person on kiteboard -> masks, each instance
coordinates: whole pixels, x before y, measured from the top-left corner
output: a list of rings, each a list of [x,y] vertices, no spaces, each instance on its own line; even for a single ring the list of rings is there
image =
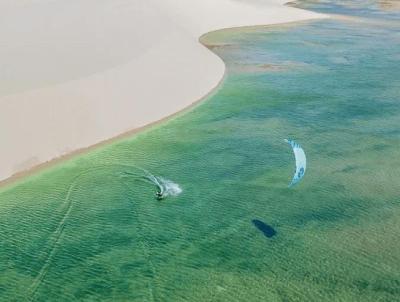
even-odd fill
[[[164,197],[161,191],[157,191],[156,193],[156,197],[158,200],[162,200]]]

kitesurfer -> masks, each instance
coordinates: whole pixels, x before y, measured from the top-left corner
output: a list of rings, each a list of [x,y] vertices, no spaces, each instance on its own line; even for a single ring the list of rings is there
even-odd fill
[[[162,193],[163,192],[157,191],[156,193],[156,197],[158,200],[162,200],[164,197]]]

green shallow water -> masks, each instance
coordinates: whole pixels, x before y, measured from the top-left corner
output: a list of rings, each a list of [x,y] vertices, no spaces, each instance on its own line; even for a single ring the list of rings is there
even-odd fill
[[[217,92],[191,111],[145,132],[101,148],[30,177],[0,190],[0,301],[400,301],[400,127],[400,78],[399,63],[400,36],[396,24],[376,24],[324,20],[275,27],[221,31],[206,35],[205,40],[228,64],[227,78]],[[137,166],[174,181],[184,190],[181,194],[160,202],[154,199],[155,187],[140,180],[141,171]],[[293,138],[303,146],[307,155],[308,169],[304,179],[296,187],[288,188],[294,169],[294,157],[284,138]],[[255,218],[275,229],[275,236],[268,238],[252,224]]]

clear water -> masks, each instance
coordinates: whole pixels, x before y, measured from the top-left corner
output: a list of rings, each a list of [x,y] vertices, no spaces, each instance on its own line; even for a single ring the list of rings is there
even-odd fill
[[[309,9],[320,12],[351,16],[364,17],[370,19],[379,19],[387,21],[389,20],[394,21],[400,21],[400,4],[399,0],[300,0],[289,2],[289,5],[305,9]]]
[[[0,301],[361,301],[400,301],[400,68],[400,33],[394,24],[363,23],[331,19],[265,28],[220,31],[208,35],[203,39],[228,65],[227,79],[216,93],[191,111],[143,133],[96,150],[0,190]],[[293,153],[284,138],[296,139],[307,153],[307,171],[303,181],[288,189],[294,170]],[[156,186],[147,180],[142,168],[163,179],[165,186],[173,186],[176,193],[161,201],[155,199]]]

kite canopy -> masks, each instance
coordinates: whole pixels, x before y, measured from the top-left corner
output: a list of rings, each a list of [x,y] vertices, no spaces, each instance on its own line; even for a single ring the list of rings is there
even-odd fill
[[[285,139],[285,142],[289,143],[291,146],[295,155],[296,167],[295,173],[291,182],[289,186],[290,187],[296,184],[304,177],[306,170],[306,156],[304,151],[300,145],[293,140],[291,140]]]

